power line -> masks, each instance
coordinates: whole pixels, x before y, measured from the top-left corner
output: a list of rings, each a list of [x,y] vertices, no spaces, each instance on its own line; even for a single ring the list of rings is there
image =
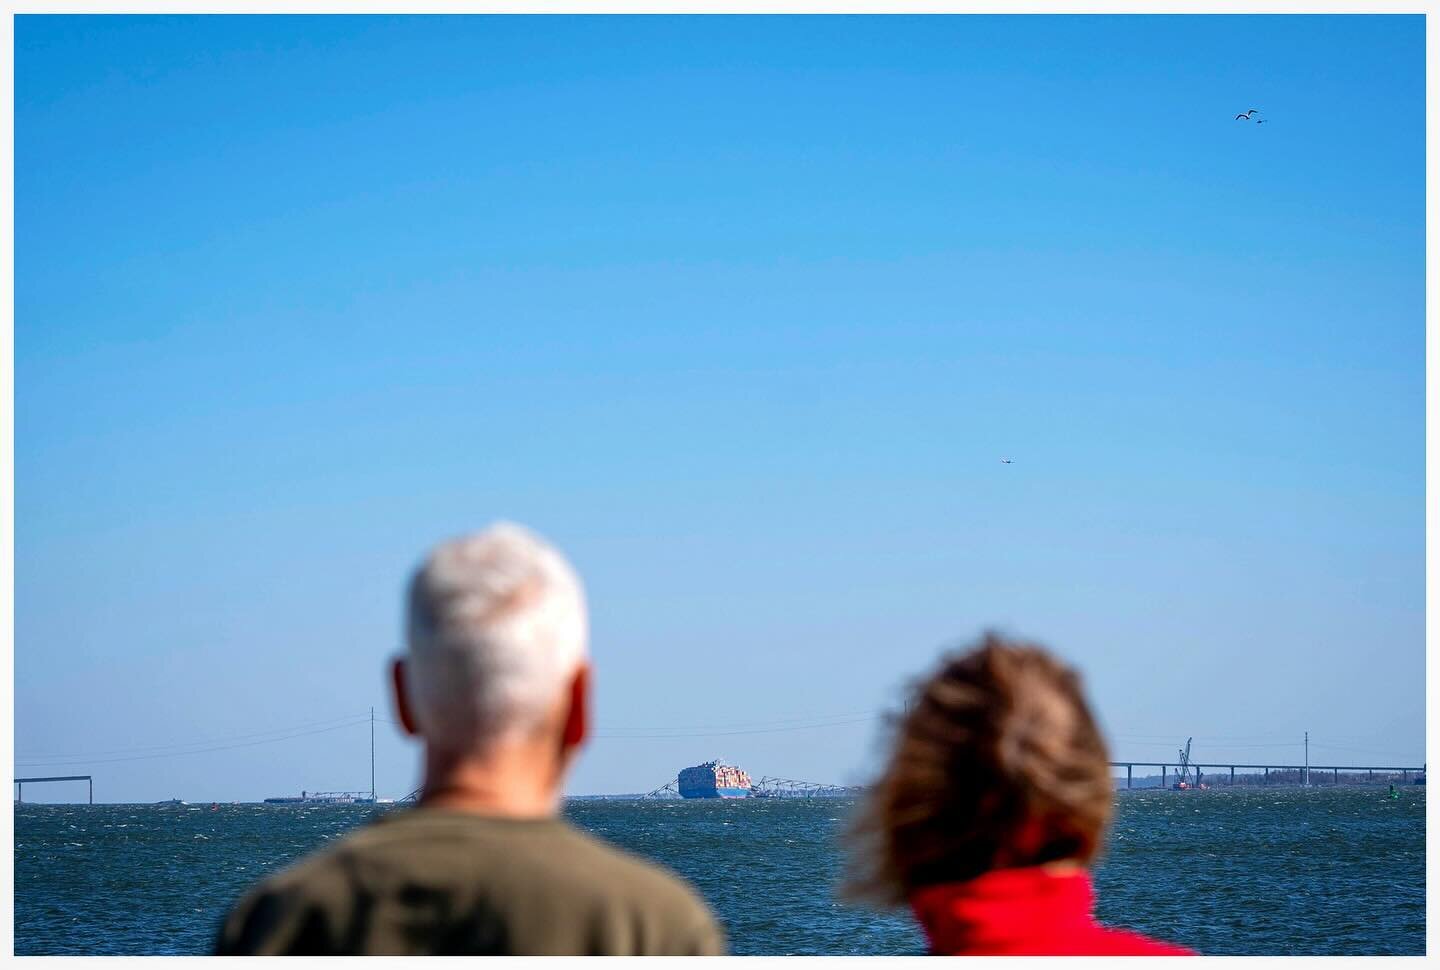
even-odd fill
[[[1393,755],[1393,750],[1388,750],[1366,747],[1358,747],[1321,743],[1316,742],[1312,738],[1310,746],[1326,750],[1334,750],[1366,754],[1378,754],[1388,756]]]
[[[770,725],[798,725],[798,728],[780,727],[775,729],[785,730],[824,726],[833,723],[845,724],[882,719],[886,715],[861,712],[852,712],[841,714],[747,722],[736,722],[725,725],[661,725],[642,727],[630,727],[612,728],[596,733],[596,737],[645,737],[667,735],[672,732],[699,732],[713,728],[760,729]],[[400,722],[393,719],[377,716],[375,721],[401,726]]]
[[[609,727],[608,731],[617,732],[679,730],[746,729],[847,718],[875,719],[884,715],[878,715],[871,711],[853,711],[849,712],[752,721],[733,722],[723,724],[661,725],[630,727]]]
[[[1211,740],[1212,746],[1224,749],[1282,748],[1301,746],[1301,742],[1282,742],[1251,744],[1241,744],[1226,742],[1215,742]],[[1129,747],[1160,747],[1171,748],[1175,747],[1174,742],[1145,742],[1135,741],[1124,738],[1112,738],[1112,740],[1120,742]],[[1206,739],[1195,738],[1197,741]]]
[[[262,737],[312,727],[318,727],[367,716],[362,714],[353,714],[318,720],[313,720],[293,725],[244,734],[201,739],[196,741],[134,746],[126,748],[80,754],[36,753],[17,755],[17,759],[28,759],[32,761],[45,758],[68,759],[102,757],[177,748],[186,748]]]
[[[856,719],[805,724],[786,727],[763,728],[747,730],[700,732],[677,732],[646,734],[620,734],[598,733],[594,737],[615,740],[670,739],[717,737],[727,736],[780,733],[804,730],[845,726],[872,722],[881,719],[881,714]]]
[[[364,713],[356,713],[292,726],[198,741],[141,746],[86,755],[24,755],[17,758],[16,767],[64,767],[156,759],[217,752],[280,742],[344,729],[375,721],[401,726],[397,720]],[[886,719],[886,714],[849,713],[731,723],[727,725],[690,725],[648,728],[620,728],[596,732],[594,738],[609,740],[669,740],[783,733],[858,725]],[[1252,735],[1227,738],[1215,736],[1198,739],[1227,749],[1300,748],[1300,741],[1280,741],[1257,743],[1236,743],[1240,740],[1280,736],[1276,735]],[[1160,737],[1155,735],[1113,735],[1112,740],[1131,746],[1169,748],[1174,741],[1150,741],[1141,739]],[[1316,743],[1322,749],[1384,754],[1379,749],[1332,744]]]
[[[1293,736],[1286,734],[1265,734],[1263,735],[1233,736],[1193,736],[1193,740],[1210,743],[1249,742],[1289,742]],[[1112,740],[1125,740],[1140,743],[1152,741],[1173,744],[1179,734],[1110,734]]]
[[[709,731],[680,728],[670,731],[662,729],[649,729],[654,733],[625,733],[597,732],[591,736],[597,739],[618,740],[642,740],[700,738],[755,734],[769,734],[867,723],[882,719],[884,715],[871,715],[851,718],[846,720],[830,720],[780,727],[725,731]],[[399,726],[399,722],[391,719],[377,717],[376,720]],[[629,731],[648,730],[636,728]]]
[[[98,758],[69,761],[53,761],[17,762],[16,767],[64,767],[82,765],[102,764],[176,757],[249,747],[273,743],[355,727],[365,723],[365,718],[322,728],[254,741],[181,751],[113,758]]]

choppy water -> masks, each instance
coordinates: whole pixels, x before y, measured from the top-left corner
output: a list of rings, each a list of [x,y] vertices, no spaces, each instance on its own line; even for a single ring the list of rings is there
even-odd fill
[[[1097,881],[1100,920],[1180,942],[1209,954],[1422,954],[1424,950],[1424,788],[1409,788],[1394,802],[1372,789],[1124,793]],[[17,806],[15,818],[15,946],[17,954],[192,954],[208,952],[223,913],[251,882],[366,820],[374,810],[357,806],[236,806]],[[736,802],[574,802],[566,810],[572,821],[605,839],[669,867],[694,883],[726,925],[733,951],[740,954],[886,954],[923,952],[923,939],[906,916],[849,908],[833,898],[843,861],[836,839],[853,804],[838,800]]]

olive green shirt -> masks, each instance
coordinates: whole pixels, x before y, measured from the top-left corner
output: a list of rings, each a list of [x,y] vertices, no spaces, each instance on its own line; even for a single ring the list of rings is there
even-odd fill
[[[695,893],[682,881],[590,837],[558,819],[510,819],[419,807],[390,814],[264,881],[229,912],[215,946],[219,955],[328,954],[342,955],[481,954],[510,955],[706,955],[723,953],[724,941],[719,927]]]

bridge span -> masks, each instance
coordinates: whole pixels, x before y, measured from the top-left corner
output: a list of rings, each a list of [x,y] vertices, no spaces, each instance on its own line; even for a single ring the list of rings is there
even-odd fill
[[[1360,766],[1218,763],[1198,763],[1191,761],[1187,766],[1195,772],[1195,785],[1199,785],[1207,771],[1224,773],[1228,768],[1228,784],[1235,785],[1237,768],[1251,773],[1249,777],[1256,777],[1255,772],[1259,772],[1260,784],[1270,784],[1270,773],[1298,773],[1307,785],[1314,773],[1331,774],[1332,784],[1339,784],[1342,771],[1352,777],[1364,772],[1368,781],[1373,781],[1376,773],[1393,776],[1398,774],[1402,782],[1407,784],[1413,779],[1423,785],[1425,776],[1425,766]],[[1133,788],[1133,771],[1135,767],[1160,768],[1160,788],[1166,787],[1166,777],[1168,769],[1181,767],[1177,761],[1159,762],[1128,761],[1124,762],[1110,762],[1111,768],[1126,768],[1126,789]]]

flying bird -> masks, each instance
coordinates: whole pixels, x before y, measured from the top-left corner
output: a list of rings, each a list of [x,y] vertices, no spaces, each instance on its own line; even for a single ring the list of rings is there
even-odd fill
[[[1014,460],[1011,458],[1001,458],[1000,461],[1005,464],[1012,464]]]
[[[1267,123],[1267,119],[1256,119],[1256,123],[1259,124]]]
[[[1252,115],[1258,113],[1258,109],[1251,108],[1246,112],[1235,116],[1236,120],[1252,120]]]

